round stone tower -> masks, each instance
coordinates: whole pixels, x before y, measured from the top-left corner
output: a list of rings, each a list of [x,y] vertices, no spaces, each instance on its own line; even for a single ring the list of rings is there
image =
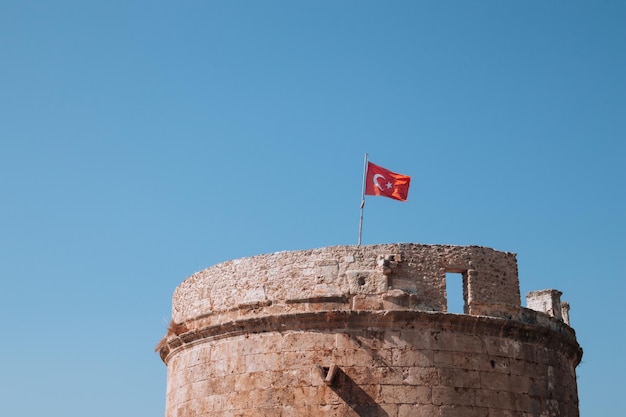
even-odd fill
[[[475,246],[387,244],[367,246],[343,246],[270,254],[224,262],[194,274],[177,287],[173,296],[172,324],[157,348],[168,369],[166,417],[291,416],[486,417],[579,416],[575,369],[583,354],[573,331],[566,322],[569,305],[560,302],[560,291],[544,290],[528,294],[528,308],[521,308],[516,254]],[[447,313],[446,273],[462,275],[464,314]]]

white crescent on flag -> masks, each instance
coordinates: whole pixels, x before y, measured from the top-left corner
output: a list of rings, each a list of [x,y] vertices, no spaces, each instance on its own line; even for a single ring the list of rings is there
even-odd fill
[[[378,178],[382,178],[383,180],[387,180],[386,179],[384,176],[380,174],[377,174],[373,176],[373,181],[374,185],[380,189],[380,190],[384,190],[383,189],[379,183],[378,180]]]

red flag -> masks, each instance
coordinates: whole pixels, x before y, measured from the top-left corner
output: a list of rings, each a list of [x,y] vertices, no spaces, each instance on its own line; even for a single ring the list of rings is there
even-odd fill
[[[410,182],[410,176],[395,173],[368,161],[366,179],[366,188],[365,195],[371,195],[382,196],[402,201],[407,201],[408,193]]]

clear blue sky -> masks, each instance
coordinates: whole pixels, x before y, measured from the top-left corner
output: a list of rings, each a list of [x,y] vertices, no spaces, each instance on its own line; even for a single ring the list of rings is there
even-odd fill
[[[1,339],[0,415],[63,417],[158,416],[164,413],[166,368],[152,349],[165,332],[174,288],[191,273],[225,260],[271,252],[350,244],[357,242],[363,154],[379,165],[413,177],[408,203],[368,196],[362,243],[408,242],[482,245],[518,253],[521,292],[556,287],[572,305],[571,320],[585,353],[578,374],[581,416],[622,417],[626,406],[624,387],[626,340],[624,317],[626,237],[626,5],[624,1],[182,1],[0,1],[0,6],[0,314],[3,326]]]

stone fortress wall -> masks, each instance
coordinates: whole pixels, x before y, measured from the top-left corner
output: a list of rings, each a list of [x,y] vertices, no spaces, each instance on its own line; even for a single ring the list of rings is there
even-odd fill
[[[224,262],[194,274],[176,288],[173,298],[172,325],[157,348],[168,369],[166,417],[215,416],[433,416],[438,417],[579,416],[575,369],[583,353],[567,321],[569,305],[560,302],[560,292],[552,289],[528,294],[527,308],[521,308],[516,254],[475,246],[387,244],[367,246],[343,246],[262,255]],[[447,314],[446,272],[461,273],[463,281],[464,314]]]

